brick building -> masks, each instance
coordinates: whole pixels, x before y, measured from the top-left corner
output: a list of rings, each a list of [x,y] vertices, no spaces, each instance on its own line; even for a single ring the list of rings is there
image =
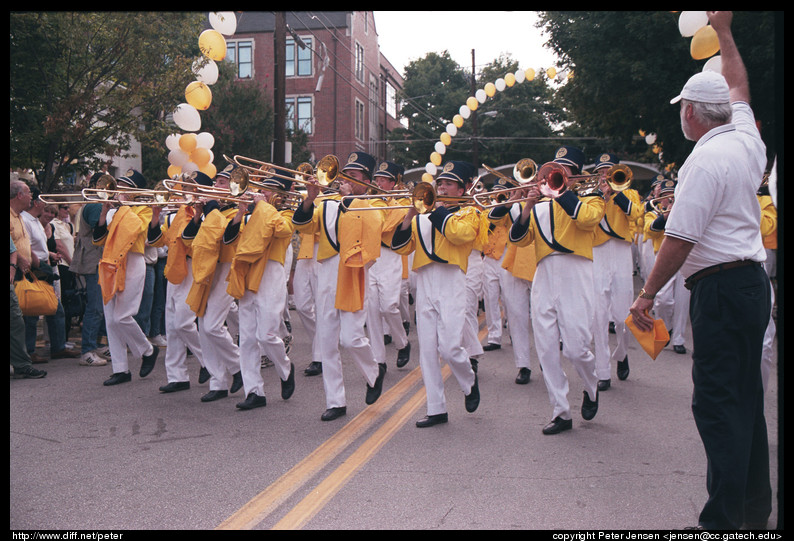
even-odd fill
[[[380,52],[373,11],[330,11],[326,12],[286,12],[286,110],[288,127],[301,127],[308,135],[308,145],[314,163],[327,154],[337,155],[343,163],[349,153],[357,150],[370,153],[379,160],[387,159],[386,134],[398,126],[396,95],[402,87],[403,78]],[[235,34],[227,37],[227,60],[236,63],[238,79],[253,79],[261,84],[267,94],[273,95],[274,69],[274,27],[276,19],[274,12],[236,11],[238,22]]]

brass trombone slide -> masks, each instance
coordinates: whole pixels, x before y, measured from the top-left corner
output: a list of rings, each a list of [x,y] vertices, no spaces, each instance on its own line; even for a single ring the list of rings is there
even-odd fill
[[[380,198],[388,196],[393,197],[406,197],[410,196],[412,201],[411,205],[382,206],[356,208],[355,211],[368,210],[379,210],[416,209],[419,214],[424,214],[433,210],[436,202],[443,202],[453,204],[457,204],[461,206],[476,205],[476,196],[439,196],[434,186],[427,182],[418,182],[411,192],[386,192],[382,195],[354,196],[346,196],[343,198]]]

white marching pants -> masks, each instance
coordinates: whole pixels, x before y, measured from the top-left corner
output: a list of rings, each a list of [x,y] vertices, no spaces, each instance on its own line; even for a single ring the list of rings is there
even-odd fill
[[[427,397],[427,415],[434,415],[447,412],[441,366],[442,361],[448,364],[461,389],[466,395],[470,393],[476,379],[466,350],[462,344],[464,321],[460,316],[466,308],[466,297],[460,293],[465,287],[465,273],[456,265],[431,263],[418,268],[415,273],[417,288],[415,301],[420,364]]]
[[[312,259],[297,259],[293,279],[293,301],[297,312],[310,342],[314,344],[316,329],[316,315],[315,308],[317,289],[317,265],[316,257],[319,244],[314,242],[314,255]],[[321,358],[316,355],[317,347],[312,346],[312,361],[321,362]]]
[[[380,256],[368,270],[368,289],[366,295],[366,324],[374,359],[379,363],[385,362],[386,350],[383,335],[390,334],[397,349],[402,349],[409,343],[403,324],[399,306],[402,287],[402,257],[390,249],[382,247]]]
[[[374,359],[370,343],[365,330],[366,316],[366,309],[353,312],[342,311],[335,308],[339,259],[338,254],[317,263],[316,330],[314,345],[323,368],[323,379],[327,408],[341,407],[346,406],[346,401],[340,350],[352,358],[358,369],[368,384],[373,387],[379,374],[379,368]]]
[[[260,396],[264,396],[264,381],[261,374],[261,355],[265,355],[273,362],[280,379],[284,381],[290,376],[290,361],[286,354],[280,328],[283,322],[283,311],[286,300],[284,293],[285,268],[280,262],[269,260],[265,267],[262,279],[257,292],[247,290],[239,300],[240,341],[239,348],[241,373],[246,397],[252,392]]]
[[[186,361],[188,348],[204,367],[203,353],[201,348],[195,314],[185,301],[193,283],[192,266],[189,262],[187,266],[187,274],[181,283],[177,284],[167,282],[166,295],[165,318],[167,346],[164,360],[168,382],[188,382],[189,378]]]
[[[153,347],[133,317],[139,312],[145,278],[146,268],[143,254],[128,252],[126,264],[125,286],[123,291],[116,292],[112,298],[103,306],[107,335],[113,373],[127,372],[129,367],[127,347],[134,358],[140,358],[146,354],[151,354]]]
[[[501,258],[497,260],[487,256],[483,256],[483,287],[482,292],[484,301],[485,315],[485,320],[488,333],[487,342],[501,345],[502,331],[501,301],[503,296],[502,285],[502,276],[510,273],[501,266],[507,249],[505,249],[502,254]]]
[[[233,374],[240,370],[239,349],[224,324],[234,300],[227,292],[228,284],[226,280],[232,262],[219,262],[216,267],[204,315],[199,318],[199,337],[205,365],[211,376],[209,383],[209,390],[226,390],[230,387]]]
[[[517,368],[530,368],[530,360],[531,344],[530,340],[531,320],[530,316],[531,310],[531,294],[533,282],[516,277],[510,272],[505,270],[502,280],[502,292],[509,332],[511,338],[515,364]]]
[[[689,302],[690,292],[685,287],[685,280],[679,271],[659,290],[654,301],[654,315],[663,320],[668,330],[672,330],[670,341],[671,345],[684,345],[685,332],[689,316]]]
[[[467,352],[469,358],[477,358],[484,353],[479,337],[479,325],[478,316],[479,300],[482,296],[484,267],[482,253],[476,250],[472,250],[469,256],[465,278],[465,323],[463,333],[463,345]]]
[[[599,380],[610,380],[612,362],[622,361],[627,354],[627,344],[628,332],[625,322],[634,298],[634,290],[632,274],[633,265],[630,243],[617,239],[609,239],[605,243],[593,247],[594,318],[593,319],[594,350],[596,361],[596,372]],[[616,337],[616,346],[610,356],[609,335],[609,321],[614,322]]]
[[[552,418],[572,419],[568,399],[568,379],[561,363],[560,340],[563,344],[562,354],[573,366],[584,383],[584,389],[592,400],[597,399],[597,377],[595,371],[595,359],[590,347],[592,339],[593,298],[592,261],[583,257],[571,254],[553,254],[545,257],[539,261],[533,282],[531,296],[531,316],[536,348],[553,411]]]

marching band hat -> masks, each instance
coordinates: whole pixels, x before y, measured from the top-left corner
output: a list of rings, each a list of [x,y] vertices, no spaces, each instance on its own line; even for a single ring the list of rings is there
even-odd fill
[[[658,184],[666,180],[668,180],[664,175],[660,174],[659,174],[654,177],[652,182],[651,185],[652,188],[656,186]]]
[[[562,146],[557,150],[553,162],[572,167],[574,168],[577,174],[581,171],[584,164],[584,154],[582,150],[576,147],[568,146]]]
[[[679,102],[682,98],[691,101],[715,104],[727,104],[730,100],[730,96],[729,87],[723,75],[713,71],[704,71],[696,74],[691,77],[684,86],[680,94],[670,101],[671,105]]]
[[[376,161],[374,157],[364,152],[357,151],[350,154],[346,164],[342,167],[342,171],[357,170],[364,171],[368,178],[371,179],[376,165]]]
[[[287,191],[291,188],[287,185],[292,183],[289,181],[273,178],[267,178],[257,183],[261,185],[263,189],[272,188],[278,190]]]
[[[619,159],[616,155],[608,153],[603,153],[597,157],[594,166],[594,171],[599,169],[611,167],[620,163]]]
[[[146,180],[141,173],[133,169],[129,169],[126,174],[126,175],[118,178],[117,181],[120,185],[122,183],[134,188],[146,188]]]
[[[404,167],[392,162],[385,161],[380,163],[379,167],[374,173],[373,177],[386,177],[396,182],[401,182],[405,169]]]
[[[200,171],[196,171],[190,175],[190,178],[198,184],[205,186],[212,186],[213,180],[209,176],[204,173]]]
[[[460,161],[450,161],[445,164],[441,173],[436,177],[436,181],[447,179],[448,180],[452,180],[459,183],[465,187],[466,183],[470,182],[477,174],[477,170],[474,165],[468,162]]]
[[[675,189],[677,182],[669,179],[664,179],[661,183],[659,194],[661,197],[663,193],[664,194],[673,193]]]

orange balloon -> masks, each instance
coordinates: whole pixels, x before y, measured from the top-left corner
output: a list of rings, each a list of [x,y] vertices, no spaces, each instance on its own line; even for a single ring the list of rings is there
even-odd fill
[[[208,58],[215,61],[221,61],[225,59],[227,47],[225,37],[215,30],[207,29],[200,34],[199,39],[199,47],[202,54]]]
[[[179,143],[180,148],[185,152],[189,154],[193,152],[197,145],[197,139],[195,133],[187,133],[180,136]]]
[[[203,82],[198,81],[194,81],[187,86],[185,90],[185,96],[187,103],[191,105],[198,110],[207,110],[211,104],[212,98],[212,93],[208,85]]]
[[[167,170],[168,177],[170,178],[174,178],[174,176],[182,174],[181,173],[181,169],[183,168],[174,165],[170,165]]]
[[[217,169],[214,165],[214,164],[210,162],[205,165],[200,167],[199,170],[203,173],[207,175],[208,177],[213,178],[215,177],[217,173]]]
[[[708,58],[720,51],[719,42],[716,32],[712,26],[708,25],[699,29],[693,36],[690,46],[691,57],[696,60],[700,60]]]
[[[196,147],[190,155],[190,160],[200,167],[206,165],[210,160],[210,152],[207,148]]]

